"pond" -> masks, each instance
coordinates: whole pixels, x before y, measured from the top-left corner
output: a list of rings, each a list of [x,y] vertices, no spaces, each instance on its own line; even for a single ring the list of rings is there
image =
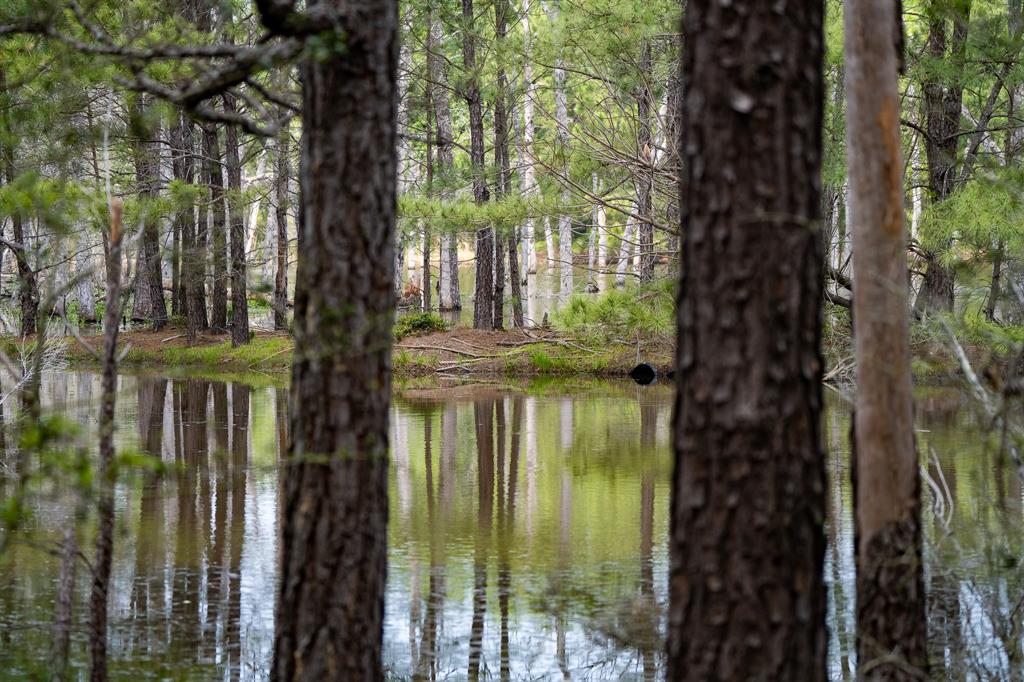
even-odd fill
[[[661,679],[667,591],[667,526],[672,460],[668,441],[673,391],[663,386],[637,387],[629,382],[579,382],[396,388],[392,418],[391,510],[384,652],[386,669],[394,679],[464,679],[475,671],[485,679]],[[278,465],[286,442],[287,390],[258,375],[234,382],[126,375],[120,379],[117,438],[121,451],[147,453],[167,464],[165,473],[133,467],[119,480],[111,610],[111,675],[116,679],[264,679],[268,673],[272,643],[281,490]],[[1021,485],[1015,468],[997,458],[967,400],[955,391],[927,391],[918,396],[919,446],[929,462],[925,496],[933,661],[956,678],[1010,679],[1020,659],[1021,629]],[[30,517],[0,557],[0,678],[42,679],[49,645],[59,559],[51,554],[64,528],[79,519],[81,542],[91,556],[94,504],[43,478],[31,488]],[[853,678],[854,584],[847,406],[830,393],[824,427],[830,475],[826,576],[830,589],[829,674],[834,679]],[[82,439],[95,431],[100,380],[91,373],[49,373],[42,394],[48,410],[82,425]],[[83,566],[78,578],[72,655],[77,674],[85,675],[88,580]],[[3,495],[13,490],[15,459],[9,450],[4,461]]]

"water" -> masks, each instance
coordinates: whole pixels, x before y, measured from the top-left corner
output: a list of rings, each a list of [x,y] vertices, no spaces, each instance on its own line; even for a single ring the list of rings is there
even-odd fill
[[[389,484],[391,507],[384,657],[393,678],[464,679],[473,666],[487,679],[661,679],[665,619],[672,390],[623,382],[399,388],[391,417],[393,452]],[[131,467],[116,487],[117,524],[111,606],[111,671],[116,679],[265,679],[271,657],[281,491],[277,466],[286,441],[286,391],[271,380],[249,377],[255,384],[129,376],[121,378],[117,418],[119,450],[150,452],[169,466],[164,476]],[[997,458],[967,400],[955,391],[929,391],[919,395],[919,447],[935,457],[927,469],[941,495],[925,490],[933,659],[955,679],[1010,679],[1020,663],[1022,609],[1014,610],[1024,592],[1020,568],[1022,529],[1021,483],[1014,468]],[[58,560],[48,552],[79,510],[93,505],[52,484],[52,472],[31,484],[30,519],[0,559],[0,678],[40,677],[48,651]],[[829,584],[829,677],[852,680],[856,663],[853,653],[854,592],[848,408],[831,394],[824,425],[830,475],[825,578]],[[83,426],[82,439],[95,430],[99,377],[87,373],[47,375],[42,396],[50,408]],[[79,572],[72,654],[76,672],[84,675],[88,580],[84,569]],[[90,556],[95,517],[82,515],[80,540]],[[6,454],[3,485],[5,496],[13,489],[14,457]]]

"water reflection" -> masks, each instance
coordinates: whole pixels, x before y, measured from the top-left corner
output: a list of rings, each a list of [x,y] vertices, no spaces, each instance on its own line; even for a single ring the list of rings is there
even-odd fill
[[[482,387],[408,392],[396,397],[392,420],[391,515],[385,653],[388,673],[400,679],[516,679],[551,676],[582,679],[627,676],[651,679],[659,669],[656,641],[662,618],[669,461],[665,428],[671,395],[666,391],[643,391],[624,384],[600,386],[568,396],[543,388],[533,392]],[[162,461],[166,469],[140,468],[124,473],[116,492],[118,520],[112,592],[110,646],[113,675],[129,679],[259,679],[267,676],[272,643],[280,500],[277,465],[287,445],[287,391],[203,380],[142,376],[121,378],[117,418],[119,451],[137,451]],[[74,495],[50,488],[32,497],[33,515],[20,539],[0,559],[0,669],[16,678],[43,674],[57,564],[42,548],[59,540],[62,527],[74,519]],[[93,429],[99,379],[89,374],[47,376],[42,393],[49,409],[63,410]],[[70,654],[76,675],[86,670],[87,579],[79,583]]]
[[[671,461],[668,445],[671,398],[669,390],[624,382],[563,388],[540,384],[527,389],[486,386],[409,390],[396,394],[392,418],[391,510],[384,661],[391,676],[401,679],[659,679],[667,573],[666,541]],[[117,417],[119,449],[147,453],[167,466],[126,472],[116,491],[118,520],[111,608],[112,673],[123,679],[264,679],[271,655],[281,499],[278,464],[287,446],[287,392],[284,388],[161,377],[122,377]],[[928,455],[925,524],[932,660],[938,674],[951,679],[1018,679],[1024,655],[1022,488],[1016,467],[996,454],[995,444],[977,436],[983,425],[957,393],[932,391],[919,396],[919,448]],[[40,677],[49,643],[59,559],[43,551],[58,542],[82,501],[68,491],[41,485],[30,499],[33,514],[17,541],[0,558],[0,677]],[[834,680],[856,677],[852,510],[848,457],[849,415],[843,403],[833,402],[824,421],[830,476],[825,577],[829,585],[829,675]],[[99,379],[89,374],[46,376],[41,393],[48,405],[94,430]],[[71,656],[76,672],[84,671],[88,580],[78,580]],[[10,495],[20,463],[9,423],[2,494]],[[92,521],[80,525],[82,543],[91,542]]]

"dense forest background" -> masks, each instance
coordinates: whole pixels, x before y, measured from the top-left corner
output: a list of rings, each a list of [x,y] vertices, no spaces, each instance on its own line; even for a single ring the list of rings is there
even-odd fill
[[[942,522],[954,496],[934,456],[916,450],[913,378],[961,380],[1000,462],[1022,469],[1016,412],[1024,332],[1022,142],[1024,4],[971,1],[742,3],[660,0],[426,1],[0,0],[0,286],[3,377],[18,393],[16,458],[6,477],[2,553],[34,490],[63,478],[95,512],[89,612],[91,678],[106,679],[110,579],[116,546],[117,485],[124,468],[160,468],[116,450],[118,368],[130,357],[118,334],[128,330],[159,363],[187,365],[195,348],[227,354],[248,371],[274,358],[291,370],[290,395],[280,406],[280,546],[270,679],[382,679],[387,569],[391,379],[402,365],[442,374],[522,371],[513,353],[537,373],[624,373],[601,352],[616,347],[630,364],[649,358],[676,389],[671,429],[675,460],[667,534],[664,675],[670,679],[819,679],[826,660],[824,381],[856,408],[850,419],[858,675],[879,679],[920,679],[960,641],[932,630],[961,599],[924,570],[926,557],[924,529],[923,499]],[[40,382],[72,344],[102,371],[97,460],[49,457],[66,446],[67,426],[43,413]],[[486,555],[495,477],[493,442],[504,448],[504,401],[474,408],[480,525],[473,603],[486,602]],[[1024,658],[1019,585],[997,576],[991,659],[1013,672]],[[79,538],[73,523],[53,552],[61,557],[51,670],[66,673]],[[452,332],[419,345],[391,341],[430,332]],[[644,515],[644,554],[650,558],[653,522]],[[1020,567],[1010,550],[984,561]],[[177,338],[176,354],[152,351]],[[479,650],[467,672],[481,675]]]

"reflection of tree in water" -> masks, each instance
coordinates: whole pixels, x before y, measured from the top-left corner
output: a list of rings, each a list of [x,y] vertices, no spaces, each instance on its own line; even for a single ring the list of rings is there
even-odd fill
[[[494,451],[493,416],[495,403],[494,399],[474,401],[474,410],[476,437],[478,484],[478,498],[477,529],[474,551],[474,578],[472,623],[469,641],[469,653],[468,676],[470,680],[478,680],[480,674],[487,595],[487,565],[492,523],[494,488]]]
[[[163,512],[163,483],[160,474],[152,469],[144,474],[141,488],[139,522],[135,553],[135,577],[132,587],[130,611],[133,622],[132,631],[135,644],[145,650],[152,646],[163,618],[164,574],[162,557],[163,539],[166,530]],[[139,447],[143,453],[155,458],[161,458],[167,380],[140,377],[137,382]]]
[[[227,635],[227,650],[228,666],[232,680],[239,679],[241,668],[241,575],[240,571],[244,540],[246,495],[246,477],[249,461],[250,388],[246,385],[235,383],[231,386],[232,410],[231,435],[231,509],[230,532],[230,564],[226,579],[228,588]]]

